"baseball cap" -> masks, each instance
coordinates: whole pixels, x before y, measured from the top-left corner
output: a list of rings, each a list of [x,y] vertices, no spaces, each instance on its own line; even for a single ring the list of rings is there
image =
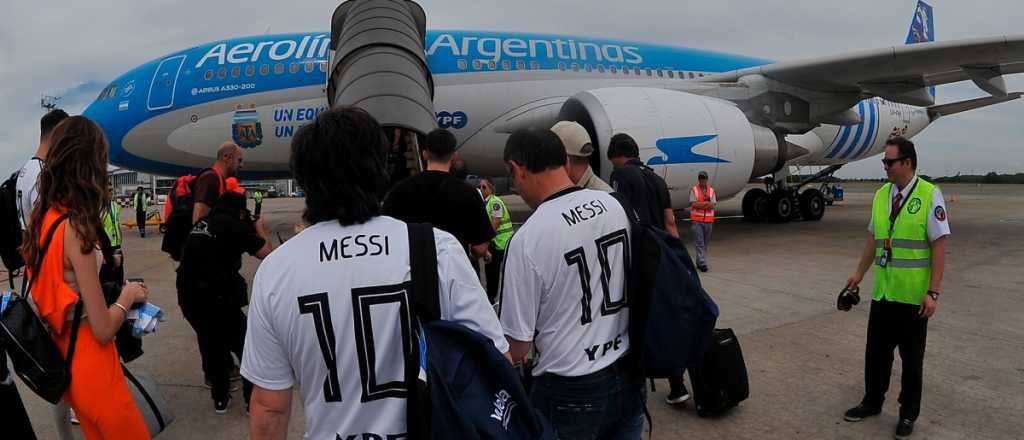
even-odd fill
[[[564,146],[567,155],[582,157],[588,157],[593,153],[594,149],[588,133],[585,128],[576,122],[568,121],[560,121],[551,127],[551,131],[555,133],[560,139]]]

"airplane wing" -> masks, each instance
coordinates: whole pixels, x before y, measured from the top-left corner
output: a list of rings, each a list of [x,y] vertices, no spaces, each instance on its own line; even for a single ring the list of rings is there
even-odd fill
[[[950,41],[928,42],[801,60],[782,62],[707,76],[699,80],[705,83],[714,83],[722,88],[734,87],[742,90],[739,96],[723,96],[724,98],[742,101],[766,93],[784,94],[800,98],[810,104],[805,114],[804,122],[846,124],[860,121],[846,109],[861,99],[873,96],[911,105],[934,106],[934,93],[930,86],[970,80],[992,96],[1007,96],[1007,90],[1002,75],[1024,72],[1024,35],[1014,35]],[[737,94],[734,90],[723,94]]]

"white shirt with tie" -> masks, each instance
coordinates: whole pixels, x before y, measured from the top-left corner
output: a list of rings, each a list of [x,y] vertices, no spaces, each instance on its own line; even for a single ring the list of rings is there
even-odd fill
[[[950,234],[950,229],[948,221],[948,215],[943,196],[937,185],[933,191],[931,205],[928,217],[927,226],[927,233],[929,242],[933,242],[942,237]],[[901,194],[901,203],[908,198],[918,177],[915,175],[907,186],[898,191],[894,191],[890,190],[890,201],[888,210],[890,213],[897,195]],[[873,234],[873,214],[868,225],[868,231]],[[896,184],[892,184],[892,189],[898,189]]]

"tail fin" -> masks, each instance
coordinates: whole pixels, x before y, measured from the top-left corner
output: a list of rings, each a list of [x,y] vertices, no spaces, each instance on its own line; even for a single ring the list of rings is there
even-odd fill
[[[926,3],[922,0],[918,0],[905,43],[906,44],[912,44],[935,41],[935,31],[932,6]],[[929,86],[928,91],[934,100],[936,94],[935,86]]]
[[[935,41],[933,13],[933,7],[922,1],[919,0],[916,7],[915,11],[905,43],[910,44]]]

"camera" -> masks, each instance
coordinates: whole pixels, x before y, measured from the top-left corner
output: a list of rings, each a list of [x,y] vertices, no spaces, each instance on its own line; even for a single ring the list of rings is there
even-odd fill
[[[859,287],[852,288],[846,286],[839,294],[837,300],[837,309],[843,311],[848,311],[860,302]]]

